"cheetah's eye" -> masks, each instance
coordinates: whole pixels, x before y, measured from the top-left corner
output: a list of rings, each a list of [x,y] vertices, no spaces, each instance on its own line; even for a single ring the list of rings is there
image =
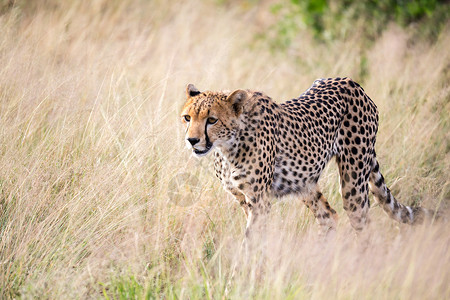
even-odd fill
[[[207,124],[211,124],[211,125],[216,123],[218,120],[218,119],[213,117],[209,117],[207,120]]]
[[[184,115],[183,118],[186,122],[190,122],[191,118],[189,115]]]

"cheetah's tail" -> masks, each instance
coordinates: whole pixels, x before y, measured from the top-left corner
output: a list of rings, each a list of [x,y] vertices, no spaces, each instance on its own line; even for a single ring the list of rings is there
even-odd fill
[[[370,174],[369,185],[370,190],[373,194],[376,200],[390,217],[401,223],[405,223],[413,225],[420,224],[426,221],[431,221],[434,219],[439,219],[443,216],[441,214],[432,210],[420,207],[412,207],[404,205],[397,201],[391,193],[391,192],[384,182],[384,178],[379,169],[379,165],[375,157],[372,163],[372,169]]]

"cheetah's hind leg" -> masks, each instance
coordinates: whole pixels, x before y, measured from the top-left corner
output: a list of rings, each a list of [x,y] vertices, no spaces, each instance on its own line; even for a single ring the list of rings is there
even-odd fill
[[[364,158],[353,163],[349,163],[350,159],[344,155],[341,155],[337,160],[339,170],[341,190],[341,194],[343,199],[343,206],[350,220],[351,225],[355,229],[357,233],[362,231],[369,222],[368,215],[370,204],[368,196],[368,177],[370,170],[370,166],[364,166]],[[359,168],[362,164],[363,168]]]

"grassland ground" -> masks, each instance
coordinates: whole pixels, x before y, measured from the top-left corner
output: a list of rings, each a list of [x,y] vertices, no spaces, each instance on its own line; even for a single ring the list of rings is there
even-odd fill
[[[201,89],[215,90],[249,88],[263,91],[278,101],[294,98],[308,88],[314,79],[322,77],[349,76],[361,84],[380,110],[380,125],[376,149],[382,171],[393,193],[403,203],[447,211],[450,197],[450,26],[446,27],[434,42],[412,39],[411,30],[392,25],[369,46],[361,42],[358,29],[348,38],[331,43],[319,43],[306,31],[299,33],[286,51],[271,51],[264,40],[254,38],[272,22],[267,4],[226,6],[208,1],[99,1],[24,1],[1,12],[0,25],[0,298],[168,298],[187,299],[222,298],[229,281],[228,297],[234,299],[450,299],[450,232],[447,223],[408,228],[391,221],[377,205],[372,205],[366,243],[362,246],[354,237],[340,199],[336,164],[331,162],[319,183],[322,190],[340,216],[336,237],[327,241],[319,239],[313,217],[298,199],[290,198],[275,204],[268,218],[269,227],[263,243],[247,256],[240,255],[239,249],[245,223],[244,215],[213,176],[210,157],[197,161],[185,148],[178,113],[184,101],[185,84],[193,83]],[[180,174],[188,174],[194,186],[175,193],[173,185]]]

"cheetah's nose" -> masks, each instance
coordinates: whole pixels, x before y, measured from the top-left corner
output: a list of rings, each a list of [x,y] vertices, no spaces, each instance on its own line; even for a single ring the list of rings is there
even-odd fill
[[[199,142],[201,140],[197,138],[187,138],[187,139],[190,143],[192,146],[193,146]]]

